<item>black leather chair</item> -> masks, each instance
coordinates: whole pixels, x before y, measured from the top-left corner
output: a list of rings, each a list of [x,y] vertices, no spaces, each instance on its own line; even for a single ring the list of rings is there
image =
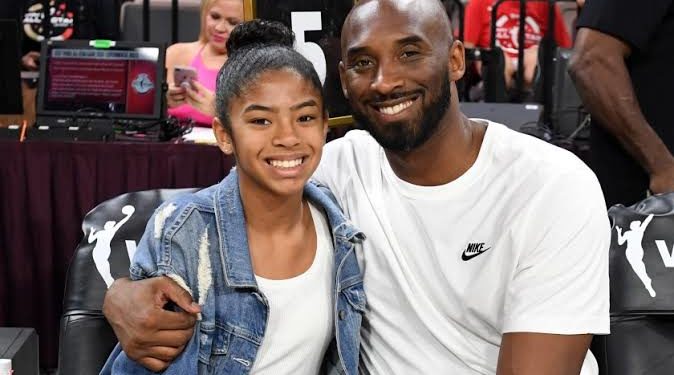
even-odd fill
[[[611,334],[607,336],[596,336],[592,348],[600,367],[600,375],[674,375],[674,256],[672,252],[674,245],[674,193],[650,197],[630,207],[615,205],[608,211],[612,224],[612,236],[610,252],[610,274]],[[620,228],[620,236],[616,228]]]
[[[84,236],[76,250],[68,270],[63,306],[64,312],[61,320],[58,371],[62,375],[87,375],[98,374],[117,341],[113,331],[102,314],[102,302],[109,283],[116,278],[128,276],[130,259],[152,213],[162,202],[179,194],[197,191],[199,189],[164,189],[128,193],[101,203],[85,216],[82,226]]]

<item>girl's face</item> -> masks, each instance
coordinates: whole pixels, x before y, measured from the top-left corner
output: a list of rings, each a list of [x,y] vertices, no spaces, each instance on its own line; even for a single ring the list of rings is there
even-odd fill
[[[241,187],[268,193],[279,196],[287,196],[301,193],[305,184],[318,166],[327,131],[327,117],[323,109],[323,99],[321,94],[310,82],[294,71],[285,69],[264,72],[246,87],[242,96],[232,99],[230,103],[231,134],[227,132],[216,118],[214,128],[221,149],[226,153],[233,153],[236,157]]]
[[[240,0],[216,0],[212,5],[205,13],[203,22],[204,24],[204,30],[208,43],[218,51],[226,52],[226,43],[233,28],[243,21],[243,2]]]

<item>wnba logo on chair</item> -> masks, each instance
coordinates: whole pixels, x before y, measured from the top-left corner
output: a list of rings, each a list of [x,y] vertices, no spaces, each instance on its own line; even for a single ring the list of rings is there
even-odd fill
[[[108,289],[114,281],[110,271],[110,266],[109,259],[112,251],[111,247],[111,243],[116,233],[123,225],[127,223],[136,210],[132,205],[125,205],[121,210],[123,217],[117,221],[112,220],[105,222],[102,229],[98,230],[91,226],[87,240],[89,244],[96,242],[92,252],[92,256],[98,272],[105,282]],[[129,260],[133,259],[133,256],[136,250],[136,242],[132,240],[125,240],[125,244]]]
[[[644,249],[642,245],[644,234],[646,229],[651,222],[654,215],[650,214],[644,221],[635,220],[630,222],[629,229],[623,232],[623,228],[616,225],[615,227],[617,234],[617,243],[621,246],[626,243],[625,256],[632,269],[640,280],[651,297],[656,297],[657,294],[652,284],[652,280],[647,269],[644,260]],[[662,260],[666,268],[674,268],[674,247],[671,252],[664,240],[655,240],[654,242]]]

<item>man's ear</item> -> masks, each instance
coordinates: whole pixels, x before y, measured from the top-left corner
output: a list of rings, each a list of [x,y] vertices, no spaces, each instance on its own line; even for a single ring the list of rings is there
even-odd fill
[[[232,138],[230,132],[232,130],[227,130],[218,117],[214,117],[212,124],[212,128],[217,142],[217,144],[221,151],[227,155],[232,155],[234,152],[234,146]]]
[[[449,52],[448,67],[451,81],[458,81],[464,76],[465,72],[465,49],[463,43],[457,40],[452,42],[450,46]]]
[[[345,81],[346,83],[346,69],[344,65],[343,61],[340,61],[338,66],[339,70],[340,82],[342,90],[344,96],[348,101],[349,97],[349,96],[347,91]]]

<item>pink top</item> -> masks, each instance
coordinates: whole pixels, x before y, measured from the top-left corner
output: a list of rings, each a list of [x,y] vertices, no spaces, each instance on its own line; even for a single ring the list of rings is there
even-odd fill
[[[207,127],[211,127],[212,123],[213,117],[202,112],[188,104],[182,104],[182,105],[168,109],[168,114],[179,119],[192,119],[196,124],[196,126]],[[198,52],[190,64],[197,72],[198,82],[211,91],[215,92],[215,90],[219,69],[209,69],[204,64],[201,55],[203,50],[203,46]]]

